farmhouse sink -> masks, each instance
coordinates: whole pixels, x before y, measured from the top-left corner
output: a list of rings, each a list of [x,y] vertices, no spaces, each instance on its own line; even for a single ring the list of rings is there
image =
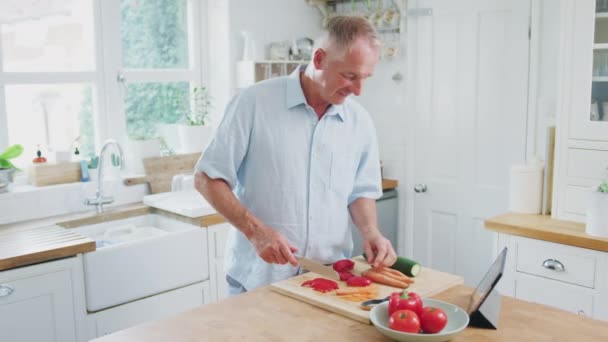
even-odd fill
[[[206,230],[202,228],[155,214],[147,214],[130,218],[83,226],[73,229],[78,233],[95,240],[97,244],[97,251],[84,254],[84,268],[87,310],[92,312],[202,281],[207,279],[209,274],[206,248],[207,244]]]

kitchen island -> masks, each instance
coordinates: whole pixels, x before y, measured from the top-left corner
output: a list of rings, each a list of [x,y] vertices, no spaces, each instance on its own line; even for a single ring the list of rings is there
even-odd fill
[[[265,287],[191,310],[164,320],[144,324],[94,340],[98,342],[175,341],[379,341],[390,341],[370,325],[364,324],[272,291],[269,287]],[[606,341],[608,337],[608,323],[573,314],[565,311],[508,297],[503,297],[499,328],[495,330],[468,328],[452,341]],[[432,297],[465,307],[472,289],[462,285],[458,285]]]

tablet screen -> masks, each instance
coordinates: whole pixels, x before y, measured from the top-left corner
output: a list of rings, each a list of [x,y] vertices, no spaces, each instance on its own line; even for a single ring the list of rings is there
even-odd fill
[[[505,247],[486,273],[472,294],[470,298],[467,312],[471,314],[479,308],[488,295],[496,285],[502,276],[503,275],[507,252],[507,248]]]

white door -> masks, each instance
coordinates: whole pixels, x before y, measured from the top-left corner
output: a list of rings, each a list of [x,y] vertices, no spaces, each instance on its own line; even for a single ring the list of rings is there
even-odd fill
[[[412,156],[409,160],[413,165],[413,174],[409,179],[412,187],[419,185],[408,211],[412,217],[407,228],[407,246],[416,260],[429,267],[465,276],[465,284],[476,285],[495,255],[497,236],[484,229],[483,219],[507,210],[508,169],[510,164],[522,162],[525,158],[526,140],[527,101],[530,0],[419,0],[409,2],[409,8],[427,8],[432,10],[432,15],[408,17],[414,37],[410,45],[413,83],[412,106],[414,123]]]

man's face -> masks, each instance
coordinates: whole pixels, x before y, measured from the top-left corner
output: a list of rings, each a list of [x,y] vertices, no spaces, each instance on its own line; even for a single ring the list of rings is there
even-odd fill
[[[318,74],[317,84],[320,86],[320,95],[322,99],[332,104],[342,104],[349,95],[353,94],[356,96],[360,95],[364,81],[372,74],[378,61],[379,53],[379,49],[372,47],[367,39],[358,39],[352,44],[350,48],[343,51],[335,51],[338,49],[332,48],[325,50],[320,49],[315,52],[314,61]]]

